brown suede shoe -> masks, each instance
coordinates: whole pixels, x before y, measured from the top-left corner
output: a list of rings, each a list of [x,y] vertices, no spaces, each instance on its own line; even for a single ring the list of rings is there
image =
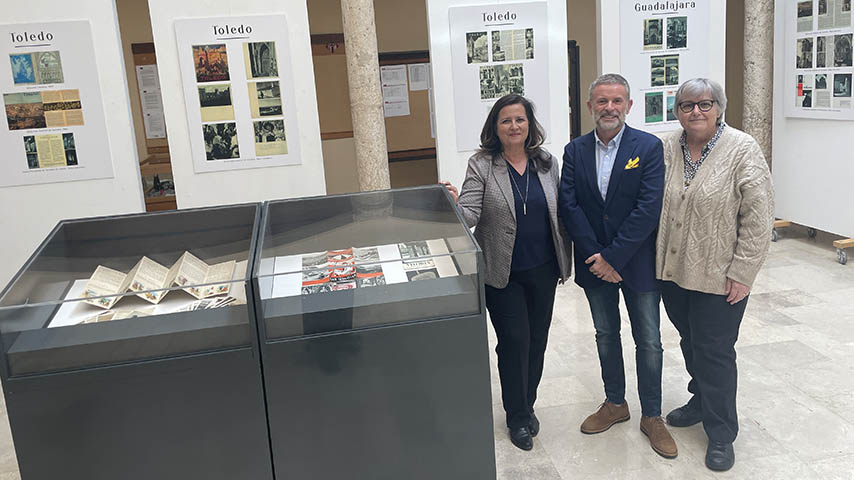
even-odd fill
[[[603,432],[609,429],[612,425],[631,419],[626,401],[621,405],[617,405],[606,400],[595,413],[587,417],[581,426],[581,432],[587,434],[594,434]]]
[[[640,423],[640,429],[649,439],[652,449],[661,456],[670,459],[677,457],[678,452],[676,444],[666,427],[664,421],[661,416],[653,417],[642,416]]]

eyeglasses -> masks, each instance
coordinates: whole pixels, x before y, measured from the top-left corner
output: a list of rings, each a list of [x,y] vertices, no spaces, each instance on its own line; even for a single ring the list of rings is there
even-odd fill
[[[713,106],[716,102],[713,100],[704,100],[697,102],[680,102],[679,109],[684,113],[689,113],[693,111],[695,106],[697,106],[701,112],[707,112],[711,110]]]

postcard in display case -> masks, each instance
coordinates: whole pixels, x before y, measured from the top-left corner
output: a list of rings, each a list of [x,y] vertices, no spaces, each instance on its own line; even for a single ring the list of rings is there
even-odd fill
[[[0,332],[5,342],[9,373],[29,373],[120,362],[240,345],[249,345],[252,334],[250,324],[251,305],[247,305],[248,268],[256,218],[260,213],[260,205],[239,206],[66,221],[61,222],[0,298]],[[159,342],[146,341],[152,336],[162,338]],[[204,332],[193,338],[194,331]]]
[[[444,191],[437,186],[350,195],[270,202],[266,205],[256,262],[259,300],[266,325],[265,334],[273,338],[347,329],[480,312],[479,250]]]
[[[343,249],[315,252],[299,255],[277,256],[274,260],[273,296],[309,295],[319,293],[455,276],[458,272],[443,238],[364,247],[351,247]]]

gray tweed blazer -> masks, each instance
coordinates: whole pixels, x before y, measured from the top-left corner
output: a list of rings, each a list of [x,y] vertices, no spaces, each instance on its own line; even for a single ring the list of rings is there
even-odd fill
[[[461,187],[458,204],[468,226],[476,228],[474,234],[483,252],[486,266],[485,283],[496,288],[504,288],[508,284],[516,231],[516,212],[511,182],[503,155],[494,156],[478,152],[469,159],[465,180]],[[555,156],[545,153],[551,156],[552,166],[548,172],[537,172],[547,201],[554,245],[560,270],[561,283],[569,278],[571,268],[570,257],[570,243],[557,215],[557,198],[560,179],[560,169]]]

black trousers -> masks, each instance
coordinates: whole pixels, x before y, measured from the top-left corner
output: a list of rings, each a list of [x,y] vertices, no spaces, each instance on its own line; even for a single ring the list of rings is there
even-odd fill
[[[664,305],[669,318],[681,335],[680,344],[687,370],[691,377],[687,390],[694,395],[688,404],[702,408],[704,428],[709,439],[718,442],[734,442],[738,432],[738,423],[736,407],[737,371],[735,346],[748,297],[732,306],[726,301],[726,295],[716,295],[685,289],[672,282],[661,282],[661,292]]]
[[[537,394],[537,388],[542,376],[544,357],[552,315],[555,293],[559,272],[555,261],[542,266],[520,272],[511,272],[508,285],[504,288],[485,287],[486,304],[498,340],[496,349],[503,402],[508,427],[515,428],[527,425],[530,421]]]

